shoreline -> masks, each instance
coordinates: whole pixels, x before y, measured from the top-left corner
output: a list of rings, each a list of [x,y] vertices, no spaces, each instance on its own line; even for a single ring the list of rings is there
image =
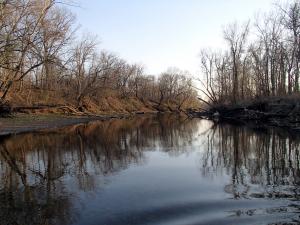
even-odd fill
[[[0,137],[25,133],[40,132],[47,130],[53,130],[69,126],[96,121],[104,121],[114,119],[128,119],[135,116],[152,115],[156,115],[164,112],[155,111],[151,112],[139,112],[134,113],[114,114],[84,115],[70,115],[46,113],[44,114],[17,113],[7,117],[0,117]],[[300,131],[300,118],[286,114],[279,114],[253,109],[253,104],[246,106],[223,106],[216,106],[204,111],[192,111],[188,113],[190,118],[195,118],[212,120],[216,123],[226,123],[245,126],[256,129],[263,129],[278,128],[293,131]]]
[[[189,114],[191,117],[209,119],[219,123],[226,122],[240,124],[242,124],[246,126],[262,128],[269,128],[274,127],[292,130],[296,131],[300,131],[300,103],[297,99],[275,98],[270,99],[262,99],[246,103],[226,105],[221,104],[217,105],[211,105],[207,110],[195,111],[190,112]]]
[[[129,118],[133,115],[127,114],[123,114],[101,115],[95,115],[87,116],[89,115],[77,116],[70,116],[55,114],[18,114],[8,117],[0,117],[0,137],[25,133],[36,132],[41,132],[44,130],[59,129],[68,126],[96,121],[103,121],[113,119],[124,119]]]
[[[178,112],[158,111],[137,111],[129,113],[118,113],[96,114],[92,114],[84,113],[80,115],[73,114],[69,115],[67,114],[45,113],[27,113],[19,112],[5,116],[0,117],[0,137],[19,134],[25,133],[36,132],[40,132],[49,130],[53,130],[69,126],[74,125],[96,121],[103,121],[115,119],[129,119],[133,117],[140,116],[148,116],[162,114],[178,114]]]

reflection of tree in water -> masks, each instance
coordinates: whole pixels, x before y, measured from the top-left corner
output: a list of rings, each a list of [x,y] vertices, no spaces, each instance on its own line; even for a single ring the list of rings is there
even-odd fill
[[[225,187],[225,191],[233,194],[233,198],[246,197],[252,197],[263,198],[267,197],[274,198],[288,198],[299,199],[299,190],[298,186],[300,181],[299,156],[299,140],[295,136],[274,130],[264,131],[254,131],[248,128],[235,126],[221,125],[213,128],[207,136],[206,143],[207,148],[203,155],[203,170],[204,175],[218,173],[223,173],[230,174],[232,178],[231,183]],[[250,186],[260,186],[259,191],[250,191]]]
[[[101,176],[114,173],[124,169],[133,163],[143,163],[145,159],[143,151],[154,149],[159,145],[169,150],[182,152],[184,148],[180,148],[184,141],[190,138],[193,132],[197,129],[196,124],[191,121],[176,117],[165,116],[157,118],[145,117],[136,118],[131,120],[119,120],[101,121],[64,128],[54,132],[46,132],[38,134],[28,134],[9,137],[2,140],[0,146],[0,224],[69,224],[76,219],[76,210],[73,206],[72,201],[76,196],[74,190],[90,191],[102,185]]]

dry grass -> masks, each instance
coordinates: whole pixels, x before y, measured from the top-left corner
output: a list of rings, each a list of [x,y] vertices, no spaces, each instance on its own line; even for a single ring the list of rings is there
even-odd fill
[[[78,109],[74,94],[70,93],[65,93],[62,91],[55,91],[30,88],[26,88],[25,91],[21,92],[17,90],[11,92],[8,97],[9,102],[13,108],[25,107],[27,109],[22,109],[22,113],[33,114],[48,114],[71,115],[84,115],[91,114],[95,115],[128,114],[140,112],[149,113],[157,112],[157,110],[168,112],[169,111],[176,112],[178,107],[174,101],[170,100],[161,104],[159,108],[157,108],[157,104],[148,100],[144,100],[134,97],[130,97],[122,98],[116,91],[103,90],[99,95],[83,99],[83,113]],[[194,107],[199,107],[199,104],[188,100],[183,104],[182,109]]]

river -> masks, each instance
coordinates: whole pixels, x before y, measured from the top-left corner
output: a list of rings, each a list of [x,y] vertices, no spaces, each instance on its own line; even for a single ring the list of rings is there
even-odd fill
[[[130,119],[114,119],[107,121],[99,121],[53,130],[2,137],[0,143],[0,225],[147,225],[253,225],[300,224],[300,178],[299,159],[300,135],[289,131],[270,129],[266,130],[226,124],[217,125],[207,120],[192,119],[171,115],[162,116],[140,116]]]

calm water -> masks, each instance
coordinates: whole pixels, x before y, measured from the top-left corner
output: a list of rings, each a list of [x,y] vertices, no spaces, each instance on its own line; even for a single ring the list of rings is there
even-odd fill
[[[196,119],[191,120],[174,116],[140,117],[130,120],[114,120],[74,126],[50,132],[18,135],[2,139],[0,143],[0,225],[70,225],[117,225],[231,225],[300,224],[300,181],[299,156],[300,138],[295,134],[273,130],[266,131],[228,125],[216,126],[208,121]]]

